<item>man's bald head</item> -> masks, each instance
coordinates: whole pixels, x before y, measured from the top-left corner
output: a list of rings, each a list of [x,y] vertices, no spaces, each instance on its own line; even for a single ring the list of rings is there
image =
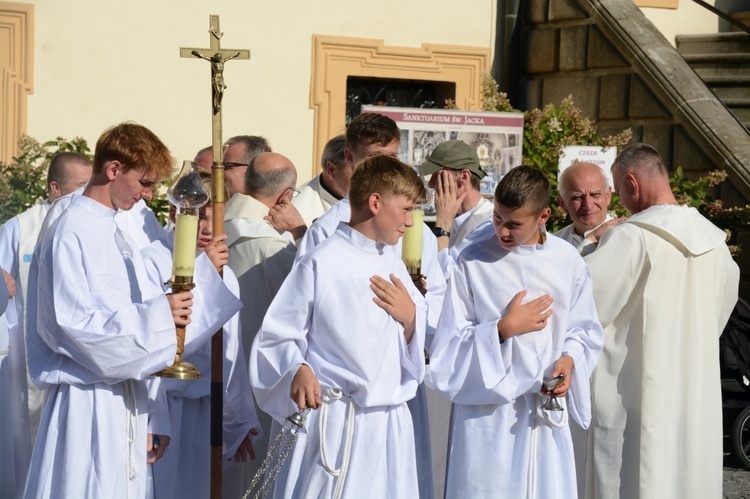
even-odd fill
[[[292,190],[296,186],[297,174],[296,169],[290,160],[281,154],[270,152],[259,154],[252,159],[245,175],[245,189],[247,194],[272,207],[281,196]]]
[[[607,212],[611,198],[611,189],[604,171],[597,165],[592,163],[576,162],[561,173],[558,186],[560,193],[558,197],[558,203],[573,221],[575,230],[580,236],[596,227],[606,220]]]

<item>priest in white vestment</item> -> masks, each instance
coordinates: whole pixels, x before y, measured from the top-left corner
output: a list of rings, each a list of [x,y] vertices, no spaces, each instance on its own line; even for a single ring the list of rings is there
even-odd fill
[[[569,498],[577,496],[572,443],[568,425],[569,419],[586,428],[590,419],[589,376],[596,365],[603,343],[603,332],[596,315],[590,275],[580,255],[569,244],[543,231],[548,216],[549,183],[541,170],[521,166],[510,171],[497,186],[493,220],[459,256],[449,281],[449,291],[431,353],[430,367],[432,387],[453,401],[453,410],[446,498]],[[543,409],[542,381],[562,374],[564,382],[553,392],[563,407],[562,412]]]
[[[667,170],[655,148],[644,144],[635,144],[623,150],[613,165],[614,187],[633,216],[604,235],[598,249],[586,258],[592,273],[598,312],[606,335],[603,358],[592,379],[593,417],[589,433],[586,498],[722,498],[723,439],[719,355],[719,337],[738,298],[739,271],[725,244],[726,234],[692,208],[678,205],[672,193]]]
[[[68,497],[146,497],[146,461],[158,459],[167,447],[168,437],[159,450],[152,448],[147,391],[142,379],[172,363],[176,347],[175,323],[188,324],[192,294],[185,292],[168,296],[148,281],[137,244],[115,224],[116,210],[130,210],[142,197],[150,198],[152,185],[171,172],[173,160],[160,140],[146,128],[129,122],[106,130],[97,143],[93,177],[81,196],[75,196],[67,209],[43,235],[36,249],[29,278],[30,283],[27,316],[37,320],[27,322],[28,369],[36,385],[45,390],[40,429],[33,452],[24,498]],[[141,146],[136,152],[120,146],[137,140]],[[138,170],[127,165],[145,165]]]
[[[304,407],[315,409],[307,414],[306,425],[275,484],[274,497],[295,498],[337,497],[354,498],[417,497],[419,493],[412,418],[405,402],[413,398],[424,375],[424,339],[426,306],[399,257],[384,247],[395,243],[412,223],[410,212],[416,200],[424,196],[424,185],[412,169],[394,158],[378,156],[365,160],[353,174],[350,194],[353,206],[350,224],[342,223],[329,239],[299,260],[272,303],[254,346],[250,365],[251,379],[258,403],[282,425],[288,415]]]
[[[345,135],[342,134],[330,139],[325,146],[321,159],[322,172],[309,181],[299,187],[299,195],[292,199],[292,203],[299,213],[307,227],[311,226],[314,221],[325,213],[348,193],[350,178],[354,167],[346,160],[344,152],[346,144]]]
[[[223,461],[225,469],[234,466],[233,460],[252,447],[251,442],[259,437],[261,432],[251,392],[246,361],[241,341],[238,312],[242,306],[237,280],[230,268],[223,266],[223,281],[217,270],[227,258],[227,247],[221,242],[224,236],[213,237],[211,204],[201,209],[198,233],[198,255],[195,262],[192,323],[186,330],[186,336],[204,326],[203,314],[217,307],[236,312],[223,327]],[[167,433],[171,438],[169,447],[163,458],[152,465],[155,499],[194,497],[210,497],[210,464],[211,342],[206,341],[199,345],[194,343],[183,355],[184,360],[194,365],[203,374],[200,380],[158,379],[158,391],[152,387],[151,393],[157,397],[165,395],[169,411]],[[174,231],[163,240],[155,242],[142,250],[149,278],[158,287],[172,278]],[[207,341],[216,330],[211,330],[204,337]]]

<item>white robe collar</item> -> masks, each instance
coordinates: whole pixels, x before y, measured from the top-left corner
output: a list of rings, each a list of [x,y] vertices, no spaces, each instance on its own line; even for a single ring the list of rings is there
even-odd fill
[[[354,246],[366,252],[376,254],[383,254],[384,244],[375,241],[367,237],[358,231],[349,226],[347,222],[339,222],[337,229],[337,233],[344,239]]]
[[[626,222],[635,224],[658,235],[675,246],[681,246],[690,253],[695,256],[709,252],[726,241],[726,233],[711,223],[693,207],[672,205],[654,205],[630,217]]]

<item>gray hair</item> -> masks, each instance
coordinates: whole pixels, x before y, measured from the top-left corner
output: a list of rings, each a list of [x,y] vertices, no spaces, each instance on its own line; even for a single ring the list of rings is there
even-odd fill
[[[245,182],[245,190],[247,194],[255,198],[269,198],[278,196],[283,190],[294,186],[296,183],[297,174],[294,168],[277,169],[269,172],[259,170],[256,166],[257,155],[251,159],[244,178]]]
[[[346,145],[346,136],[343,133],[329,140],[326,144],[323,151],[321,159],[321,166],[324,170],[329,160],[331,162],[338,168],[342,168],[346,164],[344,152]]]
[[[617,157],[612,167],[612,172],[617,171],[635,173],[646,176],[654,176],[659,175],[668,177],[669,173],[659,153],[653,146],[643,143],[635,143],[623,149]]]
[[[246,146],[246,151],[244,159],[244,162],[250,164],[254,157],[255,157],[259,154],[266,152],[272,152],[271,146],[265,138],[261,136],[239,135],[240,136],[235,136],[229,139],[225,142],[225,147],[237,144],[242,144]]]

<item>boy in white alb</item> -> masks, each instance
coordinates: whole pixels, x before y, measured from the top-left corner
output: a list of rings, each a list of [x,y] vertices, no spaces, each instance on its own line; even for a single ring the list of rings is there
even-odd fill
[[[460,254],[450,278],[448,293],[431,354],[430,369],[434,388],[448,397],[454,404],[446,493],[446,498],[571,498],[577,495],[575,468],[568,416],[586,429],[590,420],[590,378],[603,346],[603,333],[595,310],[590,273],[579,254],[569,243],[543,232],[548,216],[549,183],[541,170],[529,167],[516,167],[501,180],[496,191],[492,225]],[[548,395],[561,398],[562,411],[550,411],[541,407]],[[551,392],[542,389],[542,381],[562,374],[564,380]]]
[[[352,176],[350,194],[352,214],[349,224],[342,222],[334,234],[297,262],[272,303],[253,347],[250,365],[252,387],[259,405],[278,421],[304,407],[314,410],[307,415],[306,425],[275,485],[274,496],[287,498],[326,497],[368,498],[419,496],[412,418],[406,404],[414,395],[424,375],[424,342],[426,306],[399,257],[385,247],[396,244],[408,226],[412,226],[411,209],[425,193],[423,183],[412,169],[392,157],[377,155],[363,161]]]
[[[184,292],[167,295],[149,282],[136,242],[115,223],[118,210],[130,210],[141,198],[150,199],[153,185],[171,172],[173,160],[164,144],[148,128],[126,122],[106,130],[96,143],[93,174],[82,195],[75,197],[66,211],[43,234],[34,254],[29,280],[29,302],[26,340],[29,372],[36,385],[45,390],[39,433],[34,447],[24,498],[72,497],[81,498],[117,497],[142,498],[146,495],[146,464],[159,459],[167,447],[168,438],[158,450],[154,449],[149,419],[148,393],[143,379],[172,363],[176,347],[175,324],[189,325],[193,294]]]

